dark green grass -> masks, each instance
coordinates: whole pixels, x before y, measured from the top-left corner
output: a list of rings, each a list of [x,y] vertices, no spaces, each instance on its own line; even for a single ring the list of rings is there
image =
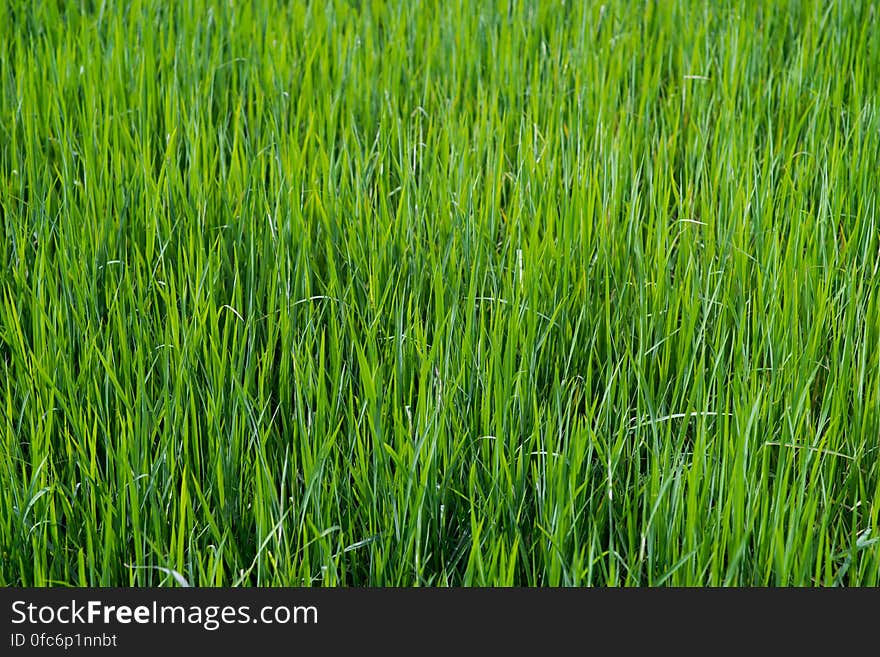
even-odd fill
[[[870,2],[344,2],[13,2],[0,9],[0,584],[15,585],[323,585],[879,585],[880,577],[880,216],[876,205],[880,165],[880,18]]]

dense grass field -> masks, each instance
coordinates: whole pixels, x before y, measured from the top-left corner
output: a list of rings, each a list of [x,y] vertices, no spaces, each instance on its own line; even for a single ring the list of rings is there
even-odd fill
[[[806,585],[880,585],[880,9],[873,2],[591,2],[510,0],[270,2],[5,1],[0,9],[0,579],[3,585]]]

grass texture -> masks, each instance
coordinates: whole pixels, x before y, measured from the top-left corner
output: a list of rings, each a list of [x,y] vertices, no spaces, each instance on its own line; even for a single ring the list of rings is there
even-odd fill
[[[874,2],[591,2],[506,0],[270,2],[6,1],[0,9],[0,579],[3,585],[555,586],[560,585],[880,586],[880,104],[880,18]]]

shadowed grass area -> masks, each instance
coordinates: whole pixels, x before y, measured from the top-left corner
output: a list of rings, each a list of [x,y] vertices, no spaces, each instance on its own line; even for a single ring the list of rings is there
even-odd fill
[[[414,1],[246,2],[8,2],[0,10],[0,583],[8,585],[880,585],[880,216],[876,205],[880,156],[880,18],[870,2],[646,2]]]

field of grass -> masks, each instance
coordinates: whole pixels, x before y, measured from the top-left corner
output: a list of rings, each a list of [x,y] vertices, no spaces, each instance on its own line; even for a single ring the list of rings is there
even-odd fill
[[[6,1],[0,15],[0,585],[807,585],[880,585],[880,9],[873,2],[655,2],[335,0],[324,2]]]

